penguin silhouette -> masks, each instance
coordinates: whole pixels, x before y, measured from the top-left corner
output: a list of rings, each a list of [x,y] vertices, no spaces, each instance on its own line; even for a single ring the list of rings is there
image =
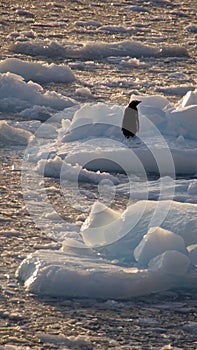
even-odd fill
[[[137,105],[142,102],[137,100],[132,100],[129,104],[125,109],[122,124],[122,131],[125,137],[128,138],[134,137],[139,130],[139,120],[137,106]]]

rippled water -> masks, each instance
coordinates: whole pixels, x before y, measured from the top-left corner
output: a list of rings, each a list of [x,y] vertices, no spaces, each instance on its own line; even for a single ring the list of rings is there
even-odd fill
[[[101,101],[122,104],[126,104],[131,93],[143,93],[150,94],[162,93],[172,102],[177,102],[185,90],[196,87],[197,71],[196,49],[197,35],[195,18],[196,14],[196,1],[164,0],[136,1],[87,1],[83,0],[43,1],[38,0],[17,2],[13,0],[2,0],[0,6],[0,41],[1,45],[0,58],[15,57],[32,61],[43,60],[50,63],[69,63],[78,80],[69,84],[44,84],[44,88],[58,91],[81,102],[92,101]],[[164,313],[159,305],[156,317],[151,303],[129,304],[113,312],[104,310],[108,305],[97,305],[93,312],[94,305],[90,303],[80,308],[78,303],[55,305],[53,300],[45,303],[24,293],[24,289],[17,284],[14,278],[15,271],[21,261],[28,253],[47,246],[57,249],[58,247],[36,228],[25,208],[22,190],[20,186],[20,172],[23,150],[19,147],[0,148],[1,174],[1,211],[0,218],[2,243],[1,248],[1,283],[2,291],[0,312],[2,332],[1,344],[11,343],[16,345],[35,346],[40,349],[40,341],[38,337],[40,330],[53,334],[62,332],[69,335],[87,334],[98,348],[108,349],[113,339],[118,349],[133,345],[137,348],[153,348],[158,349],[166,344],[182,345],[185,349],[196,349],[195,335],[183,332],[182,325],[190,320],[195,322],[195,312],[196,302],[190,294],[186,295],[186,300],[191,298],[190,304],[175,305],[175,311],[165,312],[166,303],[164,294]],[[37,40],[46,41],[46,49],[49,41],[61,44],[67,40],[71,46],[76,45],[80,48],[83,42],[91,41],[95,44],[99,41],[106,43],[129,40],[136,40],[146,45],[152,45],[154,49],[164,50],[162,55],[153,57],[127,57],[123,59],[118,56],[114,57],[71,57],[49,50],[45,50],[45,57],[38,52],[19,50],[17,43],[28,44]],[[85,215],[67,206],[58,182],[47,178],[44,183],[48,189],[48,198],[63,218],[70,222],[76,220],[81,224],[85,219]],[[81,192],[86,194],[87,201],[83,206],[92,204],[99,196],[97,187],[87,184],[81,186]],[[161,320],[160,328],[140,325],[139,318],[149,316]],[[128,197],[119,193],[113,204],[116,209],[127,206]],[[91,97],[76,95],[76,88],[87,87],[91,90]],[[19,119],[16,115],[1,113],[0,119]],[[178,294],[169,292],[166,298],[178,300]],[[101,27],[114,25],[124,27],[117,29]],[[173,44],[177,45],[175,58],[171,49]],[[106,334],[106,324],[110,334]],[[193,146],[192,140],[188,146]],[[93,315],[98,318],[93,321]]]
[[[1,47],[1,57],[4,59],[8,57],[19,57],[24,59],[33,60],[43,59],[49,62],[65,62],[69,64],[78,78],[77,82],[69,85],[61,84],[53,85],[52,88],[71,96],[75,95],[75,88],[88,85],[95,99],[123,104],[127,103],[131,92],[137,92],[150,94],[157,93],[163,93],[173,101],[177,101],[177,95],[183,94],[175,88],[182,86],[187,87],[196,86],[197,71],[196,52],[196,31],[195,20],[196,10],[194,1],[171,1],[165,0],[137,1],[102,1],[96,2],[80,0],[76,1],[47,2],[43,1],[23,1],[23,5],[7,0],[1,2],[1,30],[0,35]],[[108,43],[127,40],[135,40],[163,51],[161,57],[139,57],[140,62],[128,64],[129,56],[120,62],[120,57],[110,58],[103,58],[99,55],[92,60],[91,53],[87,58],[78,56],[74,59],[67,54],[65,58],[57,48],[43,51],[47,56],[39,56],[39,50],[28,50],[28,43],[46,39],[46,49],[50,40],[58,45],[66,41],[70,44],[80,45],[85,42],[97,43],[101,41]],[[25,44],[27,49],[17,49],[16,43]],[[173,53],[175,50],[170,47],[175,44],[177,45],[175,58]],[[114,30],[111,26],[116,26]]]

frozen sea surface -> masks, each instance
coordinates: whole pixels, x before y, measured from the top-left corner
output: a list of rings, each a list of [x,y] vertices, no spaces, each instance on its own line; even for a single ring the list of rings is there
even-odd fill
[[[195,296],[197,285],[197,111],[196,9],[193,1],[183,2],[162,0],[145,2],[105,1],[93,2],[81,1],[42,2],[35,0],[32,4],[25,0],[21,6],[13,1],[2,1],[1,8],[0,115],[0,127],[1,163],[5,169],[11,165],[13,172],[21,173],[21,191],[16,194],[25,200],[23,205],[13,204],[13,209],[3,208],[2,215],[13,217],[17,224],[9,232],[9,222],[1,217],[6,240],[13,240],[4,248],[3,257],[7,256],[8,247],[14,247],[14,236],[18,237],[17,230],[28,222],[27,209],[33,224],[27,226],[30,250],[18,247],[9,272],[7,261],[3,268],[5,278],[14,279],[15,270],[17,279],[23,282],[25,291],[35,293],[40,297],[106,299],[111,307],[131,298],[173,290],[188,291]],[[120,129],[125,105],[133,98],[142,100],[139,106],[140,130],[134,141],[125,140]],[[75,346],[89,346],[89,340],[40,333],[39,338],[43,343],[62,344],[71,348]],[[47,246],[36,241],[34,236],[38,227],[48,242]],[[195,332],[196,324],[193,319],[185,326],[184,331]],[[7,184],[2,186],[2,193],[8,192],[8,198],[12,191]],[[152,324],[150,319],[142,319],[141,324]],[[2,287],[9,296],[6,284],[3,279]],[[7,169],[1,173],[7,177]],[[116,343],[117,348],[121,349],[120,343]]]

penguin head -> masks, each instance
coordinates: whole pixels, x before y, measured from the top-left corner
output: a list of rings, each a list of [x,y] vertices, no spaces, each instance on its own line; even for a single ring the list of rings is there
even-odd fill
[[[133,109],[137,110],[137,105],[143,101],[136,100],[132,100],[129,104],[129,107]]]

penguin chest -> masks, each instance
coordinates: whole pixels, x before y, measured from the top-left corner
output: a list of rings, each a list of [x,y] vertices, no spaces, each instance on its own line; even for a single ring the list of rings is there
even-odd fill
[[[138,131],[138,112],[135,110],[130,108],[126,108],[125,111],[123,119],[122,128],[123,128],[134,134]]]

